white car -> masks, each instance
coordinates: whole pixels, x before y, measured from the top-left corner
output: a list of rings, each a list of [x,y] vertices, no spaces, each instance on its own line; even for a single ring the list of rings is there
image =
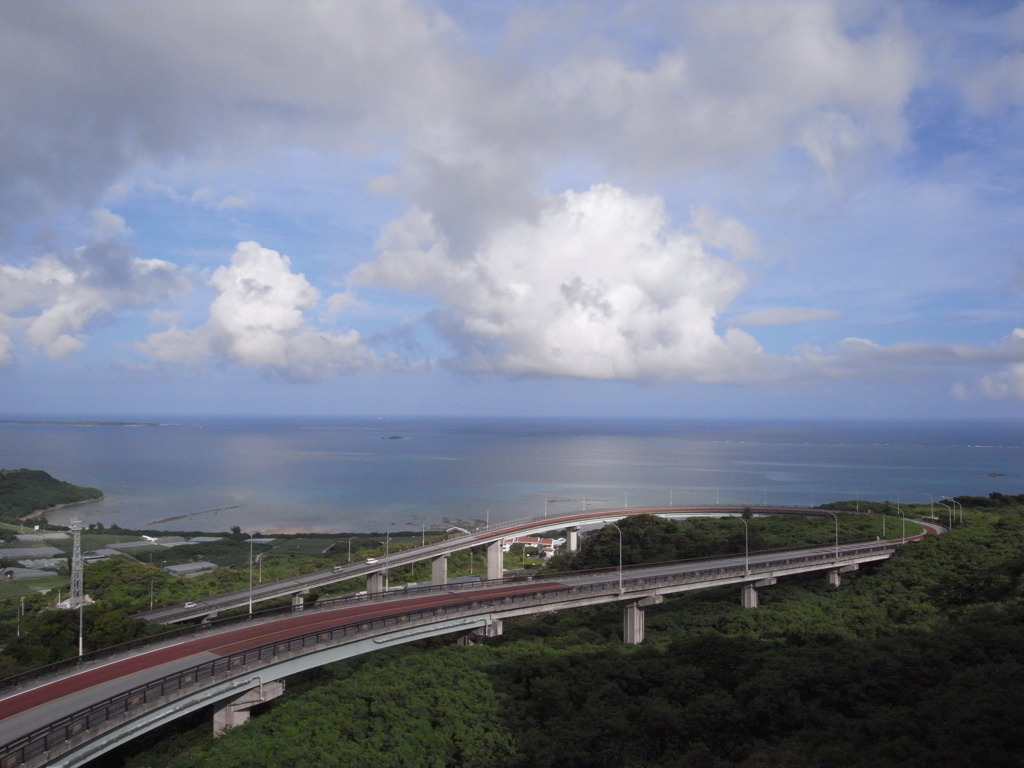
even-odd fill
[[[376,558],[371,557],[366,559],[366,563],[369,564],[377,564],[377,561],[378,562]]]
[[[195,602],[189,601],[184,604],[184,607],[188,609],[189,608],[193,608],[197,607],[197,603]]]

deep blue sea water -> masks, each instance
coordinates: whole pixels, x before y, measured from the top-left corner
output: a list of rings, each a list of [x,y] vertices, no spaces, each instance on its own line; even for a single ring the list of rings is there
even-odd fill
[[[225,530],[236,524],[247,530],[300,529],[338,531],[429,528],[447,522],[500,521],[583,507],[679,504],[813,504],[849,498],[918,502],[959,494],[1024,493],[1024,422],[854,422],[717,420],[345,419],[215,419],[159,420],[144,426],[0,422],[0,468],[42,468],[60,479],[103,489],[105,501],[49,513],[53,522],[67,522],[74,514],[87,522],[178,530]]]

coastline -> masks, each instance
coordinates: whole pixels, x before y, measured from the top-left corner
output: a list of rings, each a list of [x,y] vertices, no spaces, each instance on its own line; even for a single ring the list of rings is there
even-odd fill
[[[48,512],[58,509],[103,501],[106,495],[102,495],[96,498],[58,504],[47,508],[36,510],[18,519],[21,521],[27,521],[39,518]]]

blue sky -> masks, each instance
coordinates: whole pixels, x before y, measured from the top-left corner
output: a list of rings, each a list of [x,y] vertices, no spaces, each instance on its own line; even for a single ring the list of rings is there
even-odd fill
[[[15,3],[0,18],[0,415],[291,414],[358,415],[396,414],[1024,418],[1024,5],[1019,3],[774,0],[703,2],[121,2]]]

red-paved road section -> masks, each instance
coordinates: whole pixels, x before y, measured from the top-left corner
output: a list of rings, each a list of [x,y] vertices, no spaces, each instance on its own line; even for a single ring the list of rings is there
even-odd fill
[[[561,588],[561,584],[543,583],[439,594],[388,601],[384,603],[365,604],[330,610],[305,612],[274,621],[251,625],[190,640],[174,645],[144,652],[50,682],[0,701],[0,722],[14,715],[23,713],[40,705],[128,675],[202,653],[211,653],[223,656],[322,629],[339,627],[417,610],[463,604],[519,593],[536,593]]]

